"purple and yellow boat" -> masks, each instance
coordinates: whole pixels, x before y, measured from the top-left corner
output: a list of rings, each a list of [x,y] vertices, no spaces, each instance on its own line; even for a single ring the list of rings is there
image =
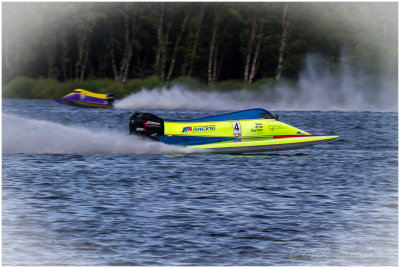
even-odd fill
[[[109,93],[110,94],[105,94],[95,93],[81,89],[75,89],[75,90],[63,97],[58,99],[53,99],[56,101],[63,104],[80,107],[91,108],[113,108],[114,95]]]

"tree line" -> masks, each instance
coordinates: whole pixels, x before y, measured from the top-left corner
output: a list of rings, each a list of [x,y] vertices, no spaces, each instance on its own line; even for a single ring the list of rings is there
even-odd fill
[[[110,78],[124,85],[128,79],[156,76],[165,82],[184,76],[196,78],[213,86],[216,82],[229,79],[238,79],[250,84],[261,77],[279,80],[283,77],[295,79],[301,70],[304,57],[307,53],[320,53],[326,56],[333,69],[341,60],[344,50],[353,64],[368,70],[371,74],[378,73],[383,64],[397,74],[397,3],[342,3],[256,2],[252,3],[170,2],[131,2],[115,3],[109,2],[87,3],[3,3],[3,84],[17,77],[24,76],[35,78],[54,78],[60,81]]]

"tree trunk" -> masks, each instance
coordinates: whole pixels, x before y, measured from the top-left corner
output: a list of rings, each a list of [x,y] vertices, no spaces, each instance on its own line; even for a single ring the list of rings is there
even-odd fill
[[[280,43],[279,56],[278,61],[278,65],[275,78],[276,80],[280,80],[283,69],[283,61],[288,35],[289,28],[290,26],[290,22],[288,18],[288,3],[285,3],[282,19],[282,25],[283,29]]]
[[[212,85],[215,85],[217,76],[218,57],[219,53],[219,45],[216,45],[214,53],[213,65],[212,76]]]
[[[87,39],[88,32],[78,32],[77,36],[78,48],[78,60],[75,64],[75,78],[79,78],[81,74],[82,65],[84,60],[85,54],[85,50]]]
[[[109,43],[107,47],[111,57],[111,65],[114,77],[114,80],[125,85],[128,77],[130,64],[133,54],[133,41],[134,37],[140,26],[135,22],[137,22],[134,17],[130,26],[129,21],[129,17],[126,13],[124,16],[124,26],[123,47],[122,56],[119,62],[119,69],[115,56],[114,45],[115,41],[112,34],[114,32],[112,28],[112,23],[109,24]]]
[[[128,17],[129,16],[125,15],[124,22],[125,29],[124,40],[124,46],[123,57],[121,61],[120,69],[119,74],[118,81],[123,83],[125,74],[129,68],[129,64],[132,53],[132,51],[130,39],[130,34],[131,36],[130,29],[128,23]]]
[[[61,69],[64,80],[65,82],[68,78],[68,77],[66,69],[66,63],[63,59],[61,62]],[[64,50],[62,53],[64,54]]]
[[[122,78],[122,82],[124,85],[126,84],[129,71],[129,68],[131,60],[133,53],[133,41],[136,35],[136,34],[140,27],[140,25],[141,24],[136,25],[135,21],[135,19],[132,23],[131,29],[131,33],[128,37],[128,41],[127,45],[128,49],[128,54],[126,62],[125,67]],[[135,24],[136,26],[136,30],[135,28]]]
[[[219,79],[220,74],[221,72],[223,61],[226,55],[226,48],[225,50],[223,46],[220,54],[219,52],[220,55],[217,69],[216,77],[216,81],[220,80]]]
[[[87,66],[89,54],[90,48],[90,40],[91,39],[87,38],[84,51],[84,58],[82,64],[80,78],[81,82],[82,81],[84,80],[85,72]]]
[[[263,23],[261,23],[259,36],[258,41],[253,59],[250,75],[248,79],[248,83],[252,83],[253,80],[258,68],[258,63],[257,65],[258,60],[260,47],[262,42],[263,34]]]
[[[173,71],[176,60],[177,53],[180,41],[184,32],[187,22],[189,18],[189,11],[183,20],[180,33],[179,34],[176,41],[174,46],[173,53],[168,73],[166,80],[168,82],[170,81]]]
[[[144,76],[143,65],[140,58],[140,56],[139,54],[136,58],[136,62],[137,68],[139,72],[141,78],[145,77]]]
[[[132,50],[132,45],[129,45],[129,49],[128,54],[125,65],[124,70],[122,74],[121,81],[123,85],[125,85],[127,81],[128,73],[131,59],[133,51]]]
[[[136,58],[135,56],[136,60],[137,68],[139,72],[140,76],[140,78],[145,78],[146,70],[146,63],[147,65],[149,50],[151,49],[146,49],[143,57],[143,53],[139,54],[137,54]]]
[[[162,81],[165,81],[166,62],[167,44],[168,46],[169,33],[172,27],[172,22],[171,20],[168,24],[168,27],[164,37],[164,40],[162,46],[162,60],[161,73],[161,77]]]
[[[117,63],[116,63],[114,47],[115,40],[113,35],[114,31],[114,29],[112,21],[109,21],[107,25],[108,37],[108,41],[106,46],[107,50],[109,53],[111,61],[111,68],[113,73],[114,79],[114,81],[118,82],[118,78],[119,76],[117,68]]]
[[[159,68],[160,58],[162,50],[162,30],[164,15],[164,3],[161,3],[161,8],[160,19],[157,32],[158,48],[157,47],[156,61],[155,66],[157,70]]]
[[[51,52],[49,51],[47,56],[48,72],[47,76],[49,79],[53,77],[53,73],[54,65],[56,57],[54,50],[53,52]]]
[[[200,13],[200,15],[197,26],[196,34],[191,56],[189,66],[188,76],[191,76],[193,69],[194,61],[196,54],[198,43],[200,32],[202,22],[204,15],[205,4],[204,6],[203,4]]]
[[[214,55],[215,53],[214,60],[213,68],[212,83],[214,84],[217,82],[219,77],[224,57],[225,57],[226,46],[222,46],[227,30],[227,26],[225,26],[222,32],[223,33],[218,34],[218,37],[216,41],[215,50]]]
[[[68,46],[67,39],[64,33],[59,35],[59,40],[61,48],[61,69],[64,79],[64,81],[68,79],[67,70],[67,68],[66,67],[69,60],[68,57]]]
[[[107,53],[96,53],[97,58],[98,62],[99,62],[97,71],[97,75],[94,76],[96,77],[106,77],[106,74],[105,69],[109,66],[108,57]],[[103,51],[106,51],[108,50],[108,47],[103,47],[104,50],[104,48],[107,49]],[[94,69],[96,66],[93,67],[93,68]]]
[[[254,43],[255,34],[256,24],[256,16],[254,15],[253,19],[251,35],[248,43],[248,49],[246,61],[245,66],[244,77],[244,81],[247,82],[249,81],[249,68],[251,59],[253,43]]]
[[[114,77],[115,82],[116,81],[118,81],[118,76],[119,76],[118,74],[117,67],[115,59],[114,50],[114,48],[112,44],[113,40],[110,41],[111,44],[107,45],[109,46],[109,50],[108,48],[110,55],[111,59],[111,63]]]
[[[208,83],[211,87],[214,85],[213,80],[213,72],[214,54],[216,37],[218,29],[218,18],[217,9],[215,9],[214,22],[214,26],[212,34],[212,38],[210,46],[209,54],[208,71]]]

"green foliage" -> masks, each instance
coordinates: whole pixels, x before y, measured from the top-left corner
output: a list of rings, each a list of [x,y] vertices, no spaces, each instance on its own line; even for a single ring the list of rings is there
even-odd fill
[[[57,89],[58,81],[55,79],[48,79],[40,78],[37,80],[35,80],[32,91],[32,98],[37,99],[43,98],[43,96],[47,96],[47,98],[54,98],[58,97],[57,93]]]
[[[197,90],[203,90],[207,89],[207,85],[203,82],[198,79],[186,76],[182,76],[182,77],[177,78],[170,82],[169,87],[170,87],[177,84],[180,85],[184,85],[185,87]]]
[[[215,89],[217,90],[224,91],[230,91],[242,89],[246,87],[246,84],[241,80],[236,79],[234,80],[225,80],[220,82],[215,85]]]
[[[245,83],[241,80],[226,80],[216,83],[213,89],[209,88],[207,84],[197,79],[191,78],[186,76],[177,78],[165,85],[158,76],[154,76],[144,79],[132,79],[128,81],[125,88],[121,84],[109,79],[88,79],[84,81],[74,80],[70,80],[63,82],[59,82],[54,79],[46,79],[42,78],[36,79],[24,77],[18,77],[3,87],[3,98],[22,98],[49,99],[60,98],[75,89],[83,89],[98,93],[113,93],[118,100],[131,93],[134,93],[143,89],[158,89],[164,86],[170,88],[175,85],[183,85],[187,88],[194,90],[207,90],[230,91],[243,89],[250,90],[256,90],[274,87],[276,81],[271,78],[258,80],[251,84]]]
[[[33,89],[36,82],[36,80],[31,78],[23,77],[18,77],[20,78],[13,79],[10,83],[3,87],[2,93],[2,97],[5,98],[32,98],[33,96]]]
[[[271,87],[271,88],[276,84],[276,80],[275,80],[272,78],[262,78],[264,79],[260,79],[250,84],[248,84],[246,85],[246,89],[260,89],[262,87]]]
[[[156,88],[164,85],[159,77],[164,67],[166,74],[173,59],[175,64],[171,82],[165,86],[182,83],[191,88],[204,88],[208,81],[210,50],[214,23],[218,22],[217,41],[213,57],[217,68],[215,89],[227,91],[240,88],[253,89],[272,82],[267,79],[275,75],[280,54],[282,31],[282,19],[284,2],[193,3],[155,2],[76,3],[70,2],[48,3],[7,3],[3,4],[3,83],[8,86],[3,89],[3,97],[19,97],[50,98],[62,95],[77,87],[100,92],[113,92],[118,98],[145,88]],[[283,74],[285,78],[296,79],[302,69],[305,56],[310,52],[328,56],[330,66],[339,66],[344,52],[354,66],[366,69],[370,75],[378,77],[383,69],[393,70],[393,75],[397,75],[397,3],[320,3],[290,2],[288,17],[291,24],[283,57]],[[257,40],[260,46],[253,84],[243,84],[245,65],[249,54],[254,56]],[[177,42],[182,26],[182,20],[188,13],[190,17],[181,40]],[[257,19],[255,40],[249,48],[253,19]],[[176,58],[172,57],[175,44],[178,44]],[[127,76],[125,81],[123,69],[127,66]],[[186,77],[191,65],[191,78]],[[205,11],[200,23],[201,10]],[[115,83],[114,79],[120,80],[121,84]],[[59,84],[55,79],[66,82]],[[196,35],[200,29],[197,43]],[[26,77],[39,79],[34,81]],[[131,56],[126,63],[127,55]]]
[[[60,98],[75,89],[83,89],[99,93],[113,93],[116,98],[123,98],[126,94],[124,89],[121,84],[109,79],[97,79],[81,81],[77,80],[71,80],[64,82],[59,82],[54,79],[46,79],[42,78],[36,79],[20,77],[13,80],[3,87],[3,98],[22,98],[45,99],[49,99]]]
[[[143,88],[150,89],[159,88],[163,86],[163,83],[161,79],[157,76],[151,76],[145,79],[129,79],[127,83],[125,89],[126,94],[128,94],[139,91]]]
[[[81,82],[77,81],[74,83],[78,83],[80,84],[80,88],[91,91],[101,93],[112,93],[114,94],[116,98],[121,98],[125,96],[126,94],[125,90],[122,84],[118,83],[113,80],[109,79],[89,79]]]

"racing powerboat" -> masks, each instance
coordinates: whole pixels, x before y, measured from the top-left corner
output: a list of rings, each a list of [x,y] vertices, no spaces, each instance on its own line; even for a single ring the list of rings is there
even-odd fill
[[[158,141],[171,145],[177,145],[200,149],[205,152],[218,153],[241,153],[285,150],[303,148],[318,144],[325,141],[338,138],[338,136],[326,135],[312,135],[302,130],[279,121],[277,116],[272,115],[268,110],[256,108],[208,117],[188,120],[182,120],[162,119],[155,115],[148,113],[137,112],[132,115],[129,120],[129,128],[130,134],[134,134],[151,138]]]
[[[63,104],[74,106],[90,108],[113,108],[114,95],[110,93],[111,94],[104,94],[94,93],[86,90],[80,89],[75,89],[75,90],[63,97],[59,99],[53,99],[56,101]]]

